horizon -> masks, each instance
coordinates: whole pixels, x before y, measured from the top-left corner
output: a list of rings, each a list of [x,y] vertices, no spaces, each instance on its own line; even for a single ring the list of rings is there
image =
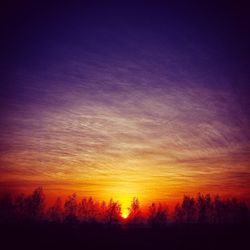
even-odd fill
[[[158,205],[162,206],[167,209],[169,215],[173,215],[174,211],[176,207],[182,204],[184,198],[187,197],[192,198],[196,200],[199,197],[210,197],[212,202],[213,202],[215,198],[219,198],[222,202],[233,200],[244,203],[250,209],[250,204],[247,199],[242,198],[233,196],[234,195],[228,196],[222,196],[218,194],[203,193],[199,192],[191,194],[185,194],[180,198],[172,200],[161,199],[146,201],[148,202],[141,202],[140,197],[133,197],[125,202],[125,203],[121,200],[110,197],[106,199],[99,199],[95,197],[86,195],[80,195],[77,191],[66,194],[62,192],[62,195],[52,195],[48,192],[41,186],[23,193],[20,189],[14,192],[13,191],[1,190],[0,195],[0,199],[10,195],[12,201],[14,202],[18,197],[23,196],[27,198],[32,196],[36,190],[41,189],[44,196],[44,205],[46,210],[52,207],[56,204],[58,198],[62,204],[63,208],[65,203],[70,197],[75,197],[78,206],[81,204],[82,200],[87,200],[91,199],[96,204],[102,205],[103,203],[107,205],[110,201],[117,203],[121,209],[121,217],[125,219],[129,216],[129,209],[131,209],[134,200],[138,200],[139,208],[143,214],[147,214],[147,211],[152,204]],[[122,217],[126,214],[126,218]]]
[[[127,208],[119,201],[111,198],[107,201],[103,200],[97,200],[92,197],[81,197],[77,196],[76,192],[66,197],[57,197],[49,203],[42,187],[38,187],[29,194],[19,193],[15,194],[11,193],[0,193],[0,225],[6,223],[22,223],[26,221],[32,221],[38,225],[43,222],[62,223],[73,225],[77,223],[89,224],[94,226],[94,223],[110,225],[127,224],[131,226],[142,227],[146,226],[151,227],[165,227],[169,224],[178,225],[193,224],[207,225],[211,224],[215,225],[224,224],[248,224],[250,212],[249,206],[244,200],[240,200],[235,197],[221,197],[217,195],[203,194],[199,193],[195,196],[185,195],[177,204],[170,204],[166,202],[155,202],[153,201],[149,204],[141,204],[139,199],[134,196]]]

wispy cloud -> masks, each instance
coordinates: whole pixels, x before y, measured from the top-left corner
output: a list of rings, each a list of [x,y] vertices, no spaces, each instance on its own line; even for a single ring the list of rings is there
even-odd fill
[[[236,94],[226,79],[222,79],[222,85],[204,83],[205,79],[199,74],[194,76],[188,67],[172,70],[175,65],[174,55],[161,55],[161,51],[156,51],[157,55],[148,54],[144,49],[135,55],[107,57],[94,52],[80,55],[61,62],[51,63],[51,67],[44,72],[23,70],[17,73],[16,80],[21,84],[20,91],[10,102],[1,126],[1,145],[0,186],[17,185],[24,187],[30,183],[35,186],[42,184],[54,189],[72,186],[84,194],[94,194],[105,197],[111,196],[118,197],[120,192],[125,196],[139,195],[144,200],[179,197],[182,193],[199,191],[246,194],[250,191],[246,183],[250,182],[249,143],[248,118],[237,101]]]

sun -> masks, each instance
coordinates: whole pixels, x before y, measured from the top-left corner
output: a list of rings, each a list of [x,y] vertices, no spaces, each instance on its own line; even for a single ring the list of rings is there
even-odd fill
[[[126,209],[127,210],[122,210],[121,215],[121,216],[123,219],[127,219],[129,214],[128,215],[128,210]]]

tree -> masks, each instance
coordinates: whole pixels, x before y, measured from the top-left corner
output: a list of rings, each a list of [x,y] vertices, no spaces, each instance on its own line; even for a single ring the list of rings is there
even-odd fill
[[[114,202],[111,198],[107,206],[106,215],[107,223],[110,225],[118,224],[121,216],[121,206],[118,202]]]
[[[28,196],[26,200],[26,203],[28,215],[31,219],[40,219],[44,216],[43,215],[45,204],[45,195],[44,195],[42,187],[38,187],[33,191],[32,195]]]
[[[24,194],[20,194],[16,196],[14,202],[15,216],[17,220],[21,220],[25,219],[28,215],[27,208],[27,199],[25,195]]]
[[[72,195],[68,196],[68,197],[64,204],[65,220],[68,223],[72,224],[76,223],[77,219],[77,202],[76,195],[74,192]]]
[[[131,203],[129,210],[128,223],[131,225],[141,224],[142,222],[142,215],[140,207],[140,204],[138,198],[134,197]]]
[[[149,208],[148,220],[148,224],[153,227],[161,227],[159,228],[166,226],[167,222],[167,217],[168,211],[166,207],[162,206],[163,205],[159,203],[158,206],[154,203],[153,202]]]
[[[97,219],[98,213],[97,214],[98,207],[97,209],[98,204],[95,203],[92,197],[88,198],[83,198],[79,205],[78,206],[78,215],[80,220],[85,222],[89,222],[94,221]]]
[[[177,205],[175,208],[175,213],[174,211],[176,221],[179,223],[194,223],[196,219],[196,206],[195,199],[192,197],[184,195],[182,203],[181,205],[177,204]]]
[[[249,222],[250,216],[249,218],[250,213],[249,209],[245,202],[243,202],[243,201],[239,203],[239,209],[238,213],[239,217],[239,223],[244,224],[248,224]]]
[[[174,213],[174,221],[179,224],[184,223],[184,212],[180,204],[179,203],[175,206]]]
[[[0,221],[4,221],[6,222],[12,219],[14,211],[13,198],[11,194],[10,193],[6,193],[0,197]]]
[[[195,222],[195,212],[196,214],[195,199],[192,197],[188,196],[184,196],[182,204],[182,207],[184,215],[184,222],[188,223],[192,223]]]
[[[54,205],[49,208],[47,214],[49,220],[55,222],[61,222],[63,215],[63,211],[61,198],[58,197],[55,202]]]
[[[222,219],[223,215],[223,206],[224,206],[222,201],[218,195],[217,194],[214,198],[212,213],[212,222],[216,224],[218,224],[222,223],[223,217]]]
[[[211,221],[212,202],[211,198],[209,194],[205,195],[205,196],[199,193],[197,197],[196,208],[197,210],[197,214],[198,218],[197,217],[198,223],[204,224],[205,223],[210,223]]]
[[[39,187],[35,189],[31,195],[26,196],[23,194],[17,195],[14,200],[14,207],[16,219],[21,220],[29,219],[30,220],[38,220],[43,219],[44,214],[45,202],[45,195],[44,195],[42,187]]]
[[[107,221],[107,206],[105,202],[106,201],[102,201],[102,202],[99,206],[97,210],[97,220],[102,223],[106,223]]]
[[[129,209],[129,216],[133,218],[133,217],[137,217],[140,213],[140,206],[138,198],[134,197],[131,203],[131,205]]]

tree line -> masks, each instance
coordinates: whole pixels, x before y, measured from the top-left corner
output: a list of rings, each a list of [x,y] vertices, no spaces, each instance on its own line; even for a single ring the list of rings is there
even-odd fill
[[[245,202],[234,198],[223,199],[218,196],[204,195],[200,193],[195,197],[185,195],[180,203],[179,202],[171,213],[166,205],[159,203],[153,203],[146,209],[141,210],[139,200],[134,197],[128,210],[128,216],[125,221],[122,217],[122,211],[120,202],[110,199],[109,202],[100,202],[96,201],[91,197],[87,198],[83,197],[80,201],[77,197],[75,193],[67,197],[64,202],[58,197],[52,206],[46,208],[45,197],[42,187],[38,187],[29,195],[19,194],[17,195],[5,194],[0,197],[0,223],[23,223],[29,221],[76,225],[98,225],[117,226],[124,225],[128,226],[158,227],[162,228],[174,224],[244,224],[249,223],[249,209]]]

